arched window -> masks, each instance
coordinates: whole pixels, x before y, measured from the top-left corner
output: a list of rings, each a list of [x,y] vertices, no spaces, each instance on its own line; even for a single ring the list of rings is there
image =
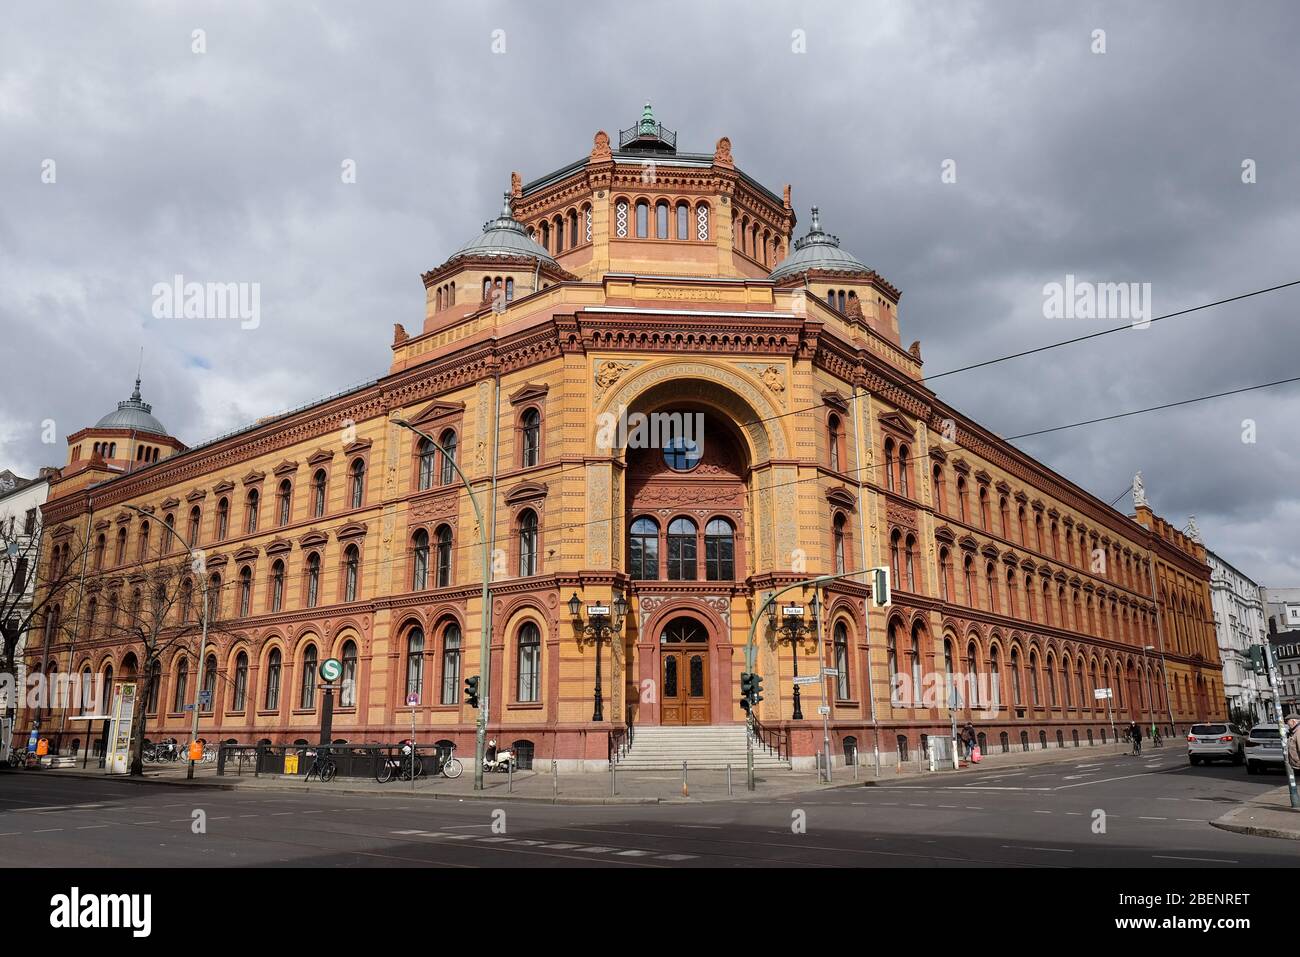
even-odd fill
[[[576,210],[570,210],[568,214],[569,240],[569,248],[576,247],[580,243],[579,234],[578,216]]]
[[[829,466],[832,471],[841,471],[841,440],[842,434],[840,418],[833,414],[828,417],[827,424],[828,449],[829,457]]]
[[[886,487],[891,491],[895,491],[895,444],[892,438],[887,438],[884,443],[885,467],[885,471]]]
[[[966,604],[971,607],[976,607],[978,603],[978,596],[973,557],[969,555],[964,557],[963,567]]]
[[[242,651],[237,656],[236,660],[232,699],[232,711],[241,712],[245,710],[247,690],[248,668],[248,655]]]
[[[909,659],[911,678],[911,686],[909,702],[911,707],[921,707],[922,683],[921,624],[913,624],[909,654]]]
[[[202,692],[201,711],[210,713],[214,711],[215,705],[215,695],[217,675],[217,660],[215,655],[209,655],[205,663],[201,688]]]
[[[901,532],[896,529],[892,533],[890,539],[890,568],[891,580],[896,588],[905,588],[901,573],[900,556]]]
[[[314,552],[307,557],[306,607],[316,607],[318,602],[320,579],[320,555]]]
[[[356,707],[357,670],[358,663],[357,646],[355,642],[348,640],[343,646],[341,659],[342,669],[340,680],[340,707],[345,708]]]
[[[325,469],[318,469],[313,475],[313,517],[319,518],[325,516],[326,502],[327,475]]]
[[[439,481],[439,485],[449,485],[455,481],[455,470],[454,465],[457,452],[457,436],[454,430],[446,428],[440,436],[439,443],[443,448]]]
[[[541,420],[540,412],[535,408],[528,408],[522,415],[520,421],[521,445],[521,467],[527,468],[535,466],[539,463],[541,434],[540,430]]]
[[[981,484],[978,492],[979,516],[982,530],[991,531],[991,514],[988,491],[987,487]]]
[[[550,228],[548,222],[544,221],[540,225],[540,244],[549,251],[551,249],[550,240]],[[484,300],[489,298],[491,289],[490,280],[485,278],[484,285]]]
[[[187,658],[178,658],[176,665],[176,678],[174,690],[173,712],[182,712],[187,701],[187,689],[189,665]]]
[[[835,624],[833,631],[834,659],[838,674],[836,678],[836,697],[840,700],[848,700],[851,696],[850,670],[847,629],[844,621],[840,621]]]
[[[365,473],[365,463],[363,458],[357,458],[352,462],[350,480],[351,485],[350,492],[351,508],[361,508],[364,495]]]
[[[901,706],[903,702],[901,693],[902,689],[898,660],[897,643],[897,636],[898,626],[896,622],[889,627],[887,637],[887,663],[890,686],[890,704],[896,706]]]
[[[918,591],[917,583],[915,573],[915,538],[909,534],[905,541],[905,559],[906,585],[907,590],[914,592]]]
[[[980,672],[978,665],[978,653],[975,641],[968,642],[966,665],[966,672],[969,679],[970,701],[970,706],[979,706],[980,702],[979,691],[979,683],[976,679]]]
[[[654,580],[658,578],[659,553],[658,544],[659,526],[652,518],[642,517],[633,521],[629,536],[629,574],[633,579],[646,580]]]
[[[696,542],[697,526],[690,518],[680,517],[669,522],[667,540],[668,562],[668,580],[696,580],[696,572],[697,546]]]
[[[935,510],[939,512],[946,512],[947,508],[944,493],[943,475],[941,466],[937,464],[933,467],[932,474],[932,491]]]
[[[246,532],[250,534],[257,531],[258,523],[258,508],[260,500],[260,494],[257,489],[253,489],[248,492],[246,503]]]
[[[277,497],[277,525],[282,526],[289,524],[291,518],[292,504],[292,484],[287,478],[279,483]]]
[[[453,538],[450,526],[442,525],[436,531],[437,546],[436,567],[436,587],[443,588],[450,586],[452,578],[452,548]]]
[[[156,714],[160,703],[162,670],[160,661],[154,660],[148,669],[148,679],[146,709],[147,714]],[[105,708],[109,707],[106,702]]]
[[[278,612],[282,610],[284,593],[285,577],[285,566],[283,560],[277,560],[272,564],[271,575],[271,612]]]
[[[351,602],[356,601],[358,596],[360,551],[356,544],[350,544],[344,552],[344,593],[343,598],[344,602]]]
[[[951,577],[952,571],[950,554],[947,548],[941,548],[939,554],[939,597],[946,602],[951,600]]]
[[[530,509],[526,509],[519,515],[518,524],[519,571],[520,577],[529,577],[538,573],[538,523],[536,513]]]
[[[416,694],[423,703],[424,655],[424,632],[420,627],[416,626],[409,631],[407,641],[406,692],[408,696]]]
[[[846,516],[842,513],[836,513],[833,522],[833,547],[835,574],[844,574],[847,570],[846,529]]]
[[[734,530],[730,522],[721,518],[714,518],[707,523],[705,535],[706,565],[706,579],[710,581],[730,581],[735,579],[734,546]]]
[[[461,667],[461,632],[459,624],[453,621],[447,624],[443,630],[441,703],[445,705],[455,705],[458,701]]]
[[[418,591],[427,588],[428,582],[429,552],[429,536],[427,531],[419,528],[412,537],[412,590]]]
[[[552,226],[552,230],[555,247],[554,252],[557,254],[563,252],[565,245],[564,222],[562,218],[558,216],[554,219]]]
[[[94,550],[94,566],[96,570],[103,569],[106,549],[106,536],[102,533],[98,536]],[[192,524],[191,531],[191,545],[195,544],[196,539],[193,537],[196,533]]]
[[[318,657],[316,648],[314,644],[309,644],[304,651],[300,679],[300,708],[304,710],[315,709],[316,672]]]
[[[119,529],[117,537],[116,562],[117,565],[125,564],[126,560],[127,544],[127,528],[124,526]]]
[[[656,238],[661,239],[669,239],[669,206],[667,202],[661,200],[656,205]]]
[[[1014,706],[1020,707],[1023,703],[1019,656],[1018,649],[1013,648],[1010,657],[1010,663],[1013,695],[1012,699]]]
[[[276,648],[271,651],[268,659],[265,700],[265,711],[277,711],[279,707],[280,687],[282,659],[280,650]]]
[[[239,617],[246,617],[250,614],[251,606],[252,571],[250,566],[244,566],[240,571],[239,598]]]
[[[540,633],[537,625],[531,622],[525,622],[520,628],[517,635],[516,664],[518,702],[535,702],[540,700]]]
[[[909,491],[910,454],[908,445],[900,445],[898,451],[898,464],[899,478],[898,487],[900,495],[909,496]]]
[[[221,598],[222,579],[220,573],[214,573],[209,576],[208,592],[204,599],[206,603],[210,620],[217,620],[221,613]]]
[[[676,239],[682,241],[690,240],[690,210],[689,205],[683,202],[678,204],[676,208]]]
[[[218,501],[216,518],[215,541],[224,541],[228,534],[229,512],[229,502],[227,498],[223,497]]]
[[[432,487],[435,472],[436,450],[433,444],[427,439],[420,437],[417,443],[418,471],[418,490],[425,490]]]
[[[505,281],[505,302],[512,302],[514,297],[514,281],[513,277],[507,277]]]
[[[958,477],[956,485],[958,515],[958,519],[963,523],[968,523],[966,496],[966,483],[964,477]]]
[[[998,601],[997,576],[993,562],[986,562],[986,584],[987,590],[988,610],[996,614],[999,612]]]
[[[648,204],[645,200],[640,200],[636,203],[635,212],[636,234],[637,238],[648,238],[648,217],[649,209]]]

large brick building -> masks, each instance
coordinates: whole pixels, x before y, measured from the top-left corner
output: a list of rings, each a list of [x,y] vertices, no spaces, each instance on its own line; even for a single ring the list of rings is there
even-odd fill
[[[184,550],[154,524],[167,524],[201,550],[220,613],[201,681],[215,693],[200,734],[239,742],[316,740],[321,719],[315,665],[332,656],[345,667],[332,730],[341,741],[393,740],[411,731],[407,694],[418,693],[418,735],[470,745],[475,715],[460,690],[464,676],[480,673],[482,530],[456,470],[400,418],[451,450],[483,507],[491,556],[489,733],[536,756],[591,766],[606,760],[611,734],[627,724],[739,724],[737,693],[751,620],[765,594],[817,574],[890,566],[894,603],[877,609],[863,580],[839,580],[824,599],[824,664],[840,672],[824,689],[833,748],[914,754],[924,736],[971,719],[994,746],[1034,748],[1103,739],[1111,723],[1093,688],[1113,686],[1117,718],[1150,716],[1164,724],[1222,714],[1222,693],[1203,554],[1148,513],[1129,519],[953,409],[923,384],[920,344],[900,345],[899,290],[824,232],[814,207],[810,230],[797,241],[789,187],[774,193],[738,168],[726,137],[709,153],[685,153],[649,112],[614,143],[601,131],[588,156],[525,185],[516,173],[499,218],[424,278],[424,320],[394,325],[391,372],[379,380],[191,449],[169,435],[136,394],[97,426],[71,435],[69,458],[44,510],[56,543],[89,540],[85,591],[69,597],[47,645],[46,666],[151,682],[148,735],[187,737],[195,677],[194,613],[178,606],[168,622],[189,636],[167,645],[152,679],[137,645],[104,621],[149,606],[152,568],[184,566]],[[806,761],[823,736],[818,711],[791,720],[795,649],[760,622],[756,664],[766,683],[758,719]],[[636,413],[699,414],[704,435],[653,449],[636,440]],[[587,605],[625,597],[629,611],[612,639],[594,643],[570,618],[570,598]],[[924,694],[931,677],[964,673],[980,677],[958,698]],[[817,674],[816,634],[797,645],[799,674]]]

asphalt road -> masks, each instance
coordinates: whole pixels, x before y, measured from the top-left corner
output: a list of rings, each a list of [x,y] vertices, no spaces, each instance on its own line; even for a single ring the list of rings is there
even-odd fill
[[[1179,746],[1138,758],[1084,753],[1075,761],[1009,770],[920,777],[778,799],[649,806],[559,806],[507,801],[433,801],[400,797],[200,790],[70,778],[36,772],[0,773],[0,866],[121,867],[143,866],[480,867],[592,866],[622,868],[799,866],[806,867],[868,866],[1162,867],[1206,869],[1252,866],[1295,867],[1300,861],[1300,842],[1235,835],[1207,824],[1239,802],[1286,781],[1278,775],[1247,777],[1244,768],[1221,765],[1191,768]],[[204,812],[206,832],[194,833],[195,810]]]

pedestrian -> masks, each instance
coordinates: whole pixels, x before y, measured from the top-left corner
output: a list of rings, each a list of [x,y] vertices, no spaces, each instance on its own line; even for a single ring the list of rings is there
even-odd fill
[[[1300,726],[1300,715],[1293,713],[1286,718],[1286,723],[1288,739],[1286,752],[1288,764],[1292,770],[1293,776],[1300,777],[1300,734],[1297,734],[1297,730]]]
[[[972,723],[968,722],[966,725],[963,733],[966,751],[966,755],[968,760],[972,758],[978,742],[976,731]]]

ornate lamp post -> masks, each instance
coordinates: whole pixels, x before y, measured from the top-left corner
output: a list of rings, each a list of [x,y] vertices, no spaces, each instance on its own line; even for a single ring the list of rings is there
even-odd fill
[[[601,644],[603,638],[613,636],[621,632],[628,608],[626,600],[620,592],[615,595],[612,605],[589,605],[586,610],[587,618],[583,621],[581,601],[575,592],[567,604],[580,642],[585,639],[595,641],[595,682],[592,721],[603,721],[602,667]]]
[[[799,681],[798,662],[799,647],[804,638],[815,633],[820,610],[818,598],[815,591],[809,606],[811,620],[805,620],[803,605],[785,605],[781,607],[779,620],[776,605],[771,606],[769,613],[769,625],[776,636],[778,643],[783,640],[788,641],[792,649],[794,686],[792,720],[800,720],[804,718],[801,707],[801,693]]]

